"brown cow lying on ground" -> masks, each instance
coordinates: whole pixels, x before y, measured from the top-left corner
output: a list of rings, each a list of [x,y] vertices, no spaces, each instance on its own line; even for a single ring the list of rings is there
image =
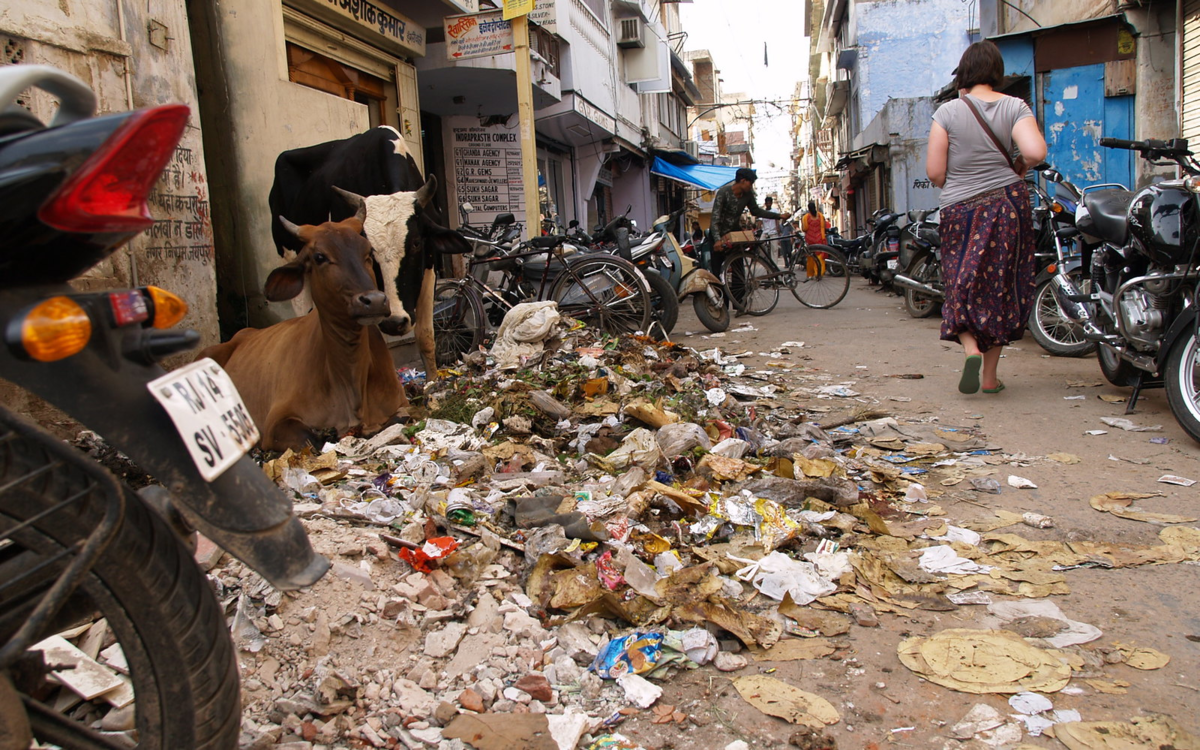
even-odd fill
[[[381,428],[408,402],[377,324],[391,314],[387,298],[376,286],[370,243],[361,235],[362,223],[357,217],[315,226],[297,226],[284,219],[282,224],[305,244],[293,261],[271,272],[265,284],[265,296],[272,301],[284,301],[297,296],[307,283],[314,302],[314,310],[305,316],[287,320],[264,329],[242,329],[230,341],[202,351],[197,358],[210,357],[227,370],[262,433],[261,446],[267,450],[299,449],[308,443],[319,448],[316,432],[331,429],[341,434],[358,427],[368,434]]]

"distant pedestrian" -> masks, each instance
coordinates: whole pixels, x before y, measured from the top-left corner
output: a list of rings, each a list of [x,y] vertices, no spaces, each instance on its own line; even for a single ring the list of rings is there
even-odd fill
[[[764,249],[769,257],[777,253],[779,244],[777,239],[780,235],[780,220],[767,217],[760,219],[762,231],[761,239],[765,241]],[[763,209],[768,212],[773,211],[773,197],[769,196],[764,199]]]
[[[1024,177],[1027,167],[1044,160],[1048,147],[1026,102],[994,91],[1004,77],[1004,62],[998,47],[988,40],[969,45],[954,73],[960,99],[943,104],[935,113],[928,144],[927,173],[934,185],[942,188],[940,232],[945,293],[941,339],[961,343],[966,356],[959,385],[961,393],[998,393],[1006,387],[996,374],[1003,345],[1022,338],[1034,291],[1034,233],[1030,200]],[[1014,145],[1020,154],[1013,157]]]
[[[796,227],[793,220],[789,219],[783,223],[782,230],[782,235],[780,241],[782,257],[785,264],[790,264],[794,246],[794,236],[796,232]]]
[[[801,217],[801,224],[807,245],[826,245],[827,231],[830,225],[828,219],[818,211],[815,202],[810,200],[807,207],[807,212]],[[806,273],[808,277],[823,275],[826,253],[818,253],[814,256],[809,256],[806,260]]]
[[[700,223],[697,221],[693,220],[691,238],[692,242],[695,247],[699,247],[704,241],[704,233]]]

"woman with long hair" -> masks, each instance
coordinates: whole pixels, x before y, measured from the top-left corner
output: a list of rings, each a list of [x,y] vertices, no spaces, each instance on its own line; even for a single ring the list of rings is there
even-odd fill
[[[1006,387],[996,374],[1002,346],[1022,338],[1034,291],[1034,232],[1030,199],[1024,176],[1028,166],[1040,163],[1047,153],[1046,143],[1026,102],[995,91],[1004,78],[1004,62],[998,47],[988,40],[969,45],[954,73],[960,97],[941,106],[934,115],[928,146],[927,171],[930,180],[942,189],[940,226],[945,294],[941,339],[961,343],[966,354],[958,390],[963,393],[998,393]]]

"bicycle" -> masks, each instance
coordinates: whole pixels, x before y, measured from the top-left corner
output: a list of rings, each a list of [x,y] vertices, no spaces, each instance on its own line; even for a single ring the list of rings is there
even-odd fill
[[[766,315],[777,306],[780,288],[787,288],[800,303],[810,308],[827,309],[839,303],[848,291],[850,278],[847,260],[842,252],[828,245],[804,245],[803,235],[791,235],[787,237],[800,242],[793,247],[790,259],[780,267],[763,248],[764,241],[737,243],[725,260],[720,277],[738,312],[758,316]]]
[[[554,235],[534,238],[514,248],[481,243],[470,258],[468,271],[462,278],[445,280],[436,285],[433,318],[438,365],[450,365],[468,351],[476,350],[484,341],[491,326],[498,327],[506,312],[521,302],[554,300],[560,313],[613,335],[648,330],[652,311],[648,284],[633,264],[619,257],[599,253],[568,255],[565,235]],[[493,270],[503,274],[499,289],[489,285],[485,279]],[[545,262],[529,261],[535,256],[544,256]]]

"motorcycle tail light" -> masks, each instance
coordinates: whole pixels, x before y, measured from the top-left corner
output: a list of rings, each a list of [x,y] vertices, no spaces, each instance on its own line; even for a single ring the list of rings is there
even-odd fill
[[[140,232],[153,223],[146,201],[151,190],[173,153],[189,117],[189,108],[183,105],[169,105],[134,113],[80,168],[76,170],[41,208],[38,215],[42,222],[61,231],[84,233],[111,233]]]
[[[1200,177],[1194,176],[1188,176],[1184,181],[1185,186],[1188,191],[1196,194],[1200,194]]]
[[[32,308],[19,321],[20,330],[19,341],[26,354],[33,359],[42,362],[52,362],[74,355],[86,347],[91,337],[92,323],[86,311],[76,301],[64,296],[56,296],[43,301]]]
[[[185,316],[188,310],[186,302],[175,294],[154,286],[147,286],[144,294],[149,298],[151,305],[152,327],[162,329],[169,328],[180,322]]]

